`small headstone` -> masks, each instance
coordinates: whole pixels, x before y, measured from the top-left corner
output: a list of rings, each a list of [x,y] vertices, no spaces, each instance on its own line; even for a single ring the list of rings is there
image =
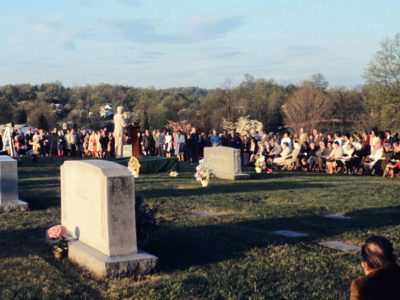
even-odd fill
[[[346,243],[339,241],[338,241],[332,240],[334,241],[329,241],[318,243],[321,245],[328,248],[336,250],[345,252],[360,251],[361,249],[361,247],[356,246]]]
[[[18,184],[17,161],[9,156],[5,156],[1,155],[0,158],[0,212],[19,211],[24,211],[28,210],[28,203],[19,200],[18,189]]]
[[[248,174],[242,173],[241,166],[241,150],[232,148],[229,147],[219,146],[217,147],[208,147],[204,148],[204,158],[207,165],[211,167],[214,171],[217,178],[232,180],[247,179],[251,176]]]
[[[61,207],[62,223],[67,229],[67,233],[73,240],[69,245],[68,255],[71,260],[86,268],[98,277],[128,275],[143,275],[149,273],[155,266],[157,258],[150,254],[138,250],[136,236],[134,178],[126,167],[112,162],[99,160],[87,160],[85,161],[66,161],[61,167]]]
[[[192,215],[199,217],[205,217],[210,216],[210,213],[206,212],[192,212]]]
[[[277,231],[273,231],[274,234],[286,237],[297,238],[304,237],[308,236],[308,234],[303,232],[292,231],[288,230],[279,230]]]
[[[334,214],[327,214],[329,215],[324,215],[323,217],[336,220],[351,220],[352,218],[347,216]]]

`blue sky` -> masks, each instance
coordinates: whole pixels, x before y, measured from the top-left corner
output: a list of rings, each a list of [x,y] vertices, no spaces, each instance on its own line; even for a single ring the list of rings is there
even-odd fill
[[[153,87],[160,88],[184,86],[218,87],[227,79],[231,79],[234,85],[239,83],[247,72],[257,78],[273,79],[283,84],[300,82],[315,73],[323,73],[331,85],[352,87],[363,83],[362,74],[385,37],[393,38],[396,32],[400,32],[400,1],[357,0],[293,0],[289,1],[267,0],[151,0],[0,0],[0,85],[11,83],[38,83],[59,81],[68,86],[100,83],[121,84],[139,87]]]

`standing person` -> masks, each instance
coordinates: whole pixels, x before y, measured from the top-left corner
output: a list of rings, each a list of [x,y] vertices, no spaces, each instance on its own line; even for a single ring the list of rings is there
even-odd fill
[[[30,127],[25,135],[25,144],[27,145],[27,149],[30,150],[32,150],[32,143],[33,133],[31,128]]]
[[[197,163],[199,159],[199,136],[197,132],[195,127],[192,127],[191,131],[188,138],[189,151],[190,155],[191,162],[195,162]]]
[[[72,128],[70,132],[69,143],[70,141],[70,146],[71,156],[76,156],[76,133],[74,128]]]
[[[65,139],[64,136],[62,129],[58,131],[57,142],[57,151],[58,157],[60,157],[64,156]]]
[[[65,135],[64,135],[66,151],[67,156],[71,156],[71,152],[70,135],[70,129],[67,129],[67,131]]]
[[[154,137],[155,149],[155,154],[156,156],[160,156],[161,155],[159,150],[160,148],[160,131],[157,129],[154,134],[153,137]]]
[[[80,128],[78,128],[76,134],[76,154],[77,156],[82,157],[83,155],[83,137],[84,135]]]
[[[231,146],[232,147],[236,149],[241,149],[242,147],[242,141],[238,132],[237,132],[235,133],[234,134],[233,140]]]
[[[216,130],[214,129],[213,128],[212,134],[210,140],[211,142],[211,146],[216,147],[216,146],[220,146],[221,144],[221,137],[218,135]]]
[[[228,147],[234,147],[235,131],[234,129],[231,129],[229,134],[227,136],[227,141],[226,143]]]
[[[57,156],[57,137],[58,139],[57,129],[55,128],[53,128],[52,132],[51,132],[49,140],[50,148],[49,155],[50,157]]]
[[[96,157],[98,158],[102,158],[102,147],[100,141],[100,139],[101,135],[99,131],[96,131],[95,137],[96,141]]]
[[[199,136],[199,141],[198,145],[199,151],[199,157],[203,158],[204,156],[204,149],[207,144],[207,136],[203,130]]]
[[[242,161],[244,166],[248,166],[250,163],[250,155],[251,155],[250,151],[251,143],[250,139],[247,134],[244,134],[242,137],[241,154],[242,152]]]
[[[112,132],[109,132],[108,137],[108,143],[107,150],[108,158],[111,159],[115,157],[115,141]]]
[[[109,138],[104,130],[102,130],[100,134],[100,140],[99,140],[101,147],[101,158],[106,157],[107,153],[107,147],[109,143]]]
[[[350,300],[373,299],[381,300],[379,299],[391,300],[400,299],[400,267],[396,262],[396,257],[393,251],[393,247],[391,242],[382,236],[372,236],[367,239],[361,249],[361,265],[366,275],[352,281],[350,289]]]
[[[83,155],[84,157],[88,157],[89,155],[89,151],[90,139],[91,133],[92,132],[88,131],[84,134],[83,141]]]
[[[165,131],[160,131],[159,138],[159,155],[161,156],[165,156]]]
[[[143,136],[142,141],[142,152],[144,156],[148,156],[150,155],[151,137],[150,133],[148,129],[146,129]]]
[[[40,155],[40,151],[41,147],[40,142],[40,135],[37,129],[33,134],[31,143],[32,147],[33,153],[37,155]]]
[[[88,152],[88,156],[96,157],[97,146],[96,139],[95,131],[92,131],[89,138]]]
[[[225,131],[224,129],[220,135],[221,141],[221,145],[224,146],[230,146],[227,144],[229,144],[227,132],[226,130]]]
[[[172,140],[172,136],[169,131],[167,131],[165,137],[165,142],[164,147],[166,155],[166,157],[170,158],[171,156],[171,152],[173,152],[173,148],[172,146],[173,142]]]
[[[179,161],[184,161],[185,145],[186,147],[185,139],[185,135],[180,131],[178,131],[178,134],[176,146],[176,155]]]
[[[153,130],[150,136],[150,143],[149,150],[150,154],[148,155],[152,156],[155,156],[156,152],[155,143],[155,135],[156,131],[154,130]]]

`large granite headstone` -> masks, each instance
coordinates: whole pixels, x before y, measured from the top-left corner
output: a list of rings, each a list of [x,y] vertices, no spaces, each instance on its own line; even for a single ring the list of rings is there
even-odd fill
[[[243,179],[249,179],[249,174],[242,173],[241,166],[241,150],[232,148],[229,147],[219,146],[217,147],[208,147],[204,148],[204,158],[208,166],[210,166],[214,171],[217,178],[232,180]]]
[[[148,274],[155,266],[158,259],[154,256],[137,249],[135,213],[135,201],[134,178],[126,167],[112,162],[97,160],[87,160],[85,161],[66,161],[61,167],[62,223],[67,229],[67,234],[72,240],[69,246],[68,256],[71,260],[84,267],[99,277],[111,276]]]
[[[9,156],[0,156],[0,212],[19,211],[26,211],[28,208],[28,204],[20,200],[18,194],[18,184],[17,161]]]

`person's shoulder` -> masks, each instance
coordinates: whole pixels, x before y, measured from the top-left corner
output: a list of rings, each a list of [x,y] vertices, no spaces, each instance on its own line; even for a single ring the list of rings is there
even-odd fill
[[[356,279],[355,279],[351,282],[350,291],[350,300],[354,300],[359,299],[361,298],[362,290],[366,280],[365,275],[364,277],[360,277]]]

